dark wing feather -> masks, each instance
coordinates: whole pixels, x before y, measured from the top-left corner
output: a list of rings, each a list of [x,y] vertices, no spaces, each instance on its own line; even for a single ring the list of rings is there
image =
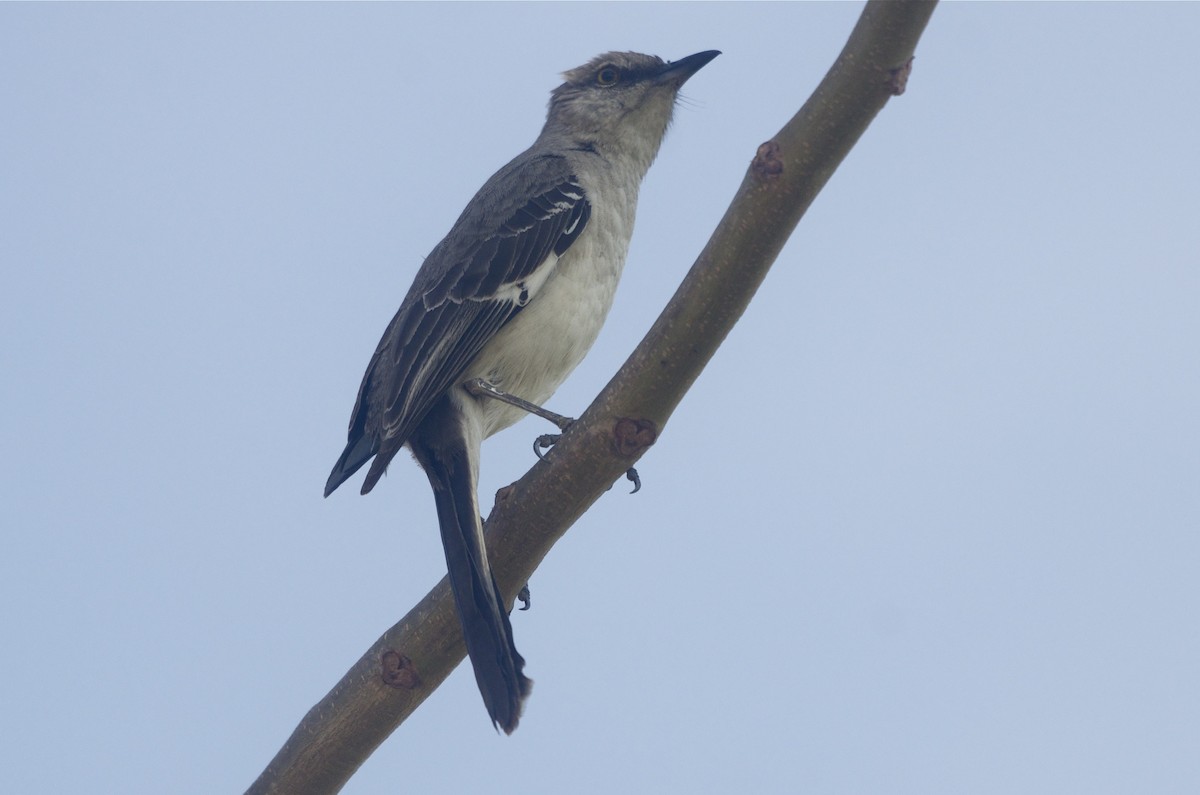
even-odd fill
[[[524,304],[498,295],[531,275],[551,254],[562,255],[585,229],[591,210],[585,193],[560,157],[524,157],[519,157],[495,175],[468,206],[451,231],[426,260],[406,298],[384,333],[364,376],[350,424],[348,443],[326,483],[327,496],[374,455],[374,461],[361,492],[368,492],[438,398],[460,378],[463,371],[499,329],[519,312]],[[524,201],[503,198],[532,195]]]

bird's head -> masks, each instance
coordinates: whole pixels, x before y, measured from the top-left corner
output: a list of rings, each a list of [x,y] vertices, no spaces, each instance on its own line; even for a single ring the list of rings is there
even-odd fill
[[[565,135],[602,152],[627,153],[639,159],[646,159],[646,168],[654,157],[669,125],[679,89],[692,75],[718,55],[719,51],[711,50],[698,53],[674,62],[665,62],[660,57],[631,52],[610,52],[596,57],[584,65],[564,73],[565,82],[551,93],[546,131]]]

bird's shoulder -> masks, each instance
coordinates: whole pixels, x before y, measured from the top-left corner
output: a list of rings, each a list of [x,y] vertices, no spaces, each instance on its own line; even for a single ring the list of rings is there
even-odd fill
[[[476,292],[471,286],[478,280],[480,287],[522,278],[540,266],[551,250],[560,256],[585,228],[591,210],[587,192],[581,183],[568,156],[540,151],[535,148],[522,153],[495,173],[472,198],[444,239],[431,251],[416,278],[413,298],[420,296],[427,309],[449,297],[459,300]]]
[[[516,233],[530,221],[541,220],[567,210],[573,205],[587,201],[587,193],[581,184],[569,159],[563,154],[542,152],[531,148],[514,158],[489,178],[466,206],[449,233],[436,249],[455,249],[493,236]],[[527,219],[522,217],[532,203],[540,210]]]

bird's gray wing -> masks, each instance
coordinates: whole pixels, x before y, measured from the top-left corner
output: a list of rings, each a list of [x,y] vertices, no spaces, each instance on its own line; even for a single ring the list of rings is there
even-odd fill
[[[350,424],[347,446],[325,485],[327,495],[372,457],[377,456],[362,490],[367,493],[437,399],[450,388],[487,342],[533,298],[525,283],[543,267],[551,267],[585,229],[591,210],[586,194],[561,157],[517,158],[489,181],[468,206],[451,231],[426,260],[402,306],[386,329],[364,376]]]

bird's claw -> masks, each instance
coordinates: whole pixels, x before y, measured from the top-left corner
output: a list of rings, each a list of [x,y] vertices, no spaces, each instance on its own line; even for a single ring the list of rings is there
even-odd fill
[[[561,438],[561,434],[544,434],[539,436],[534,440],[533,447],[536,456],[541,460],[544,456],[544,451],[551,447]]]
[[[517,595],[516,599],[524,605],[518,609],[522,611],[526,611],[530,609],[531,605],[531,594],[528,584],[525,584],[520,590]]]
[[[544,452],[550,449],[561,437],[561,433],[555,434],[543,434],[535,438],[533,445],[533,450],[536,456],[540,459],[544,459]],[[642,486],[642,482],[636,468],[631,467],[626,471],[625,476],[634,486],[630,494],[638,493]],[[562,429],[564,432],[570,423],[567,423]]]

